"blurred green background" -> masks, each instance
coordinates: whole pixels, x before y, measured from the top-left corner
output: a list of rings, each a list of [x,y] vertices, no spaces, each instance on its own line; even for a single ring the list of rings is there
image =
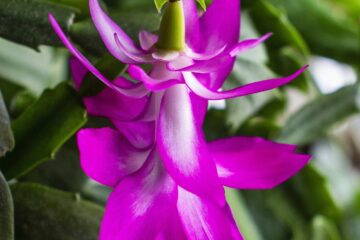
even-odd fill
[[[270,139],[299,145],[299,151],[314,155],[312,163],[291,180],[276,189],[265,191],[241,191],[227,190],[227,196],[240,229],[248,240],[309,240],[360,240],[360,97],[359,93],[360,65],[360,0],[242,0],[242,16],[241,39],[256,37],[269,32],[275,33],[265,44],[238,57],[233,72],[223,88],[230,88],[262,79],[289,74],[306,64],[310,64],[310,70],[291,84],[280,89],[227,101],[212,102],[204,127],[208,139],[237,135],[261,136]],[[81,96],[94,94],[103,88],[91,75],[86,76],[86,81],[92,90],[78,93],[72,87],[68,63],[69,55],[48,24],[47,13],[52,12],[71,38],[107,77],[116,77],[125,67],[108,55],[89,17],[88,0],[0,0],[0,240],[16,239],[33,240],[81,240],[96,239],[105,203],[110,190],[88,179],[81,171],[74,134],[82,127],[94,127],[108,124],[106,120],[88,116],[81,102]],[[152,0],[103,0],[103,6],[135,41],[140,29],[157,31],[160,17]]]

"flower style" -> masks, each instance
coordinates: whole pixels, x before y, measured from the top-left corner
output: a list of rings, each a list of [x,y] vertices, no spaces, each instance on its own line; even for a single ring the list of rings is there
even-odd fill
[[[303,72],[305,68],[288,77],[265,80],[226,91],[219,90],[232,69],[237,54],[256,46],[268,38],[270,33],[258,39],[251,39],[238,42],[240,25],[240,0],[214,0],[203,15],[199,17],[194,0],[170,1],[165,12],[158,36],[145,31],[139,33],[139,47],[104,13],[97,0],[90,0],[90,10],[93,21],[103,41],[110,53],[123,63],[129,64],[127,72],[136,83],[121,77],[111,81],[102,75],[74,46],[65,35],[52,15],[48,14],[50,22],[63,43],[75,57],[70,61],[75,84],[78,88],[88,70],[109,87],[96,96],[83,98],[89,114],[109,118],[116,128],[84,129],[77,134],[82,168],[89,177],[114,189],[108,200],[99,238],[103,240],[131,239],[243,239],[237,228],[230,209],[226,203],[223,186],[241,189],[269,189],[287,180],[307,164],[311,156],[295,153],[295,145],[282,144],[255,137],[233,137],[207,143],[201,130],[209,99],[228,99],[273,89],[288,83]],[[138,64],[152,65],[150,73],[145,72]]]

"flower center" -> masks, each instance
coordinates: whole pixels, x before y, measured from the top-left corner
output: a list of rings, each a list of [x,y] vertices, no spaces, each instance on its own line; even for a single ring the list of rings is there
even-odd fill
[[[181,0],[169,0],[163,15],[160,26],[159,35],[159,39],[157,43],[156,42],[156,47],[161,50],[165,50],[180,51],[185,48],[185,22],[184,15],[183,4]]]

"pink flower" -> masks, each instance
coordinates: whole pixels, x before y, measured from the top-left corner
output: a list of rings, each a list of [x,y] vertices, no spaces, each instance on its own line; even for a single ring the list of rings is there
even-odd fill
[[[299,171],[309,160],[311,156],[295,153],[295,146],[271,142],[260,138],[238,137],[223,139],[207,143],[202,132],[202,126],[209,99],[227,99],[273,89],[288,83],[303,72],[305,67],[289,77],[266,80],[239,87],[228,91],[218,91],[232,69],[236,55],[257,45],[268,38],[270,34],[258,39],[252,39],[239,42],[240,0],[214,0],[205,13],[199,17],[193,0],[173,1],[169,4],[169,8],[174,7],[178,11],[184,10],[185,17],[184,46],[181,41],[176,42],[167,50],[167,41],[151,33],[143,31],[139,33],[140,48],[102,10],[97,0],[90,0],[90,11],[95,25],[109,51],[122,62],[129,64],[128,73],[138,83],[133,83],[122,77],[110,81],[99,72],[69,41],[51,14],[49,16],[52,25],[65,45],[76,58],[71,62],[75,83],[78,88],[86,72],[90,71],[109,87],[96,96],[84,98],[84,102],[90,114],[109,118],[116,128],[84,129],[77,134],[82,167],[88,176],[97,181],[114,189],[109,198],[101,228],[100,240],[131,239],[242,239],[225,199],[223,186],[241,189],[267,189],[278,185]],[[151,63],[152,69],[149,75],[136,64]],[[182,34],[181,26],[176,34]]]

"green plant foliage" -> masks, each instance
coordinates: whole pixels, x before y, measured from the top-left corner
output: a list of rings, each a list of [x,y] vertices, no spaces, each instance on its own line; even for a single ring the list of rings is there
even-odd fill
[[[279,133],[277,140],[284,142],[303,145],[309,143],[317,138],[321,137],[330,127],[349,116],[358,112],[358,107],[357,105],[359,89],[358,85],[354,85],[343,88],[334,93],[319,97],[309,103],[292,116],[290,118]]]
[[[335,224],[325,217],[324,217],[320,215],[314,218],[312,222],[312,240],[340,240],[341,238]]]
[[[10,120],[3,100],[1,92],[0,93],[0,157],[4,156],[7,152],[13,149],[14,145],[14,139],[10,124]]]
[[[82,170],[80,166],[79,155],[76,145],[76,139],[72,138],[57,152],[54,159],[50,161],[45,162],[30,172],[20,179],[20,181],[36,182],[59,189],[66,191],[77,192],[81,192],[88,179]]]
[[[319,171],[310,164],[298,174],[289,181],[283,186],[294,203],[294,206],[299,209],[303,209],[301,213],[305,219],[312,217],[314,217],[318,214],[322,215],[336,222],[340,220],[341,214],[340,209],[335,200],[333,196],[330,192],[328,187],[326,178],[318,172]]]
[[[315,54],[331,57],[342,61],[351,63],[353,62],[360,63],[360,34],[358,22],[337,14],[335,9],[329,6],[328,1],[324,0],[320,0],[316,1],[308,0],[295,1],[281,0],[282,1],[277,1],[278,5],[283,7],[287,12],[290,19],[301,33]],[[350,1],[338,1],[352,9],[360,9],[358,2],[356,4]],[[305,18],[302,9],[306,9],[306,16]],[[359,16],[359,12],[357,12],[357,19]]]
[[[225,189],[226,197],[237,224],[245,238],[251,240],[351,240],[360,239],[360,155],[359,84],[351,81],[350,77],[341,82],[329,82],[330,86],[341,85],[335,92],[324,95],[317,88],[317,55],[348,64],[360,73],[360,30],[359,26],[360,4],[359,0],[241,0],[241,40],[259,37],[269,32],[274,34],[259,46],[242,53],[238,56],[231,74],[220,90],[227,90],[263,79],[287,76],[307,64],[316,63],[289,85],[275,90],[224,101],[210,102],[203,126],[207,141],[233,136],[258,136],[276,141],[298,145],[296,152],[313,155],[311,163],[290,180],[275,188],[264,191]],[[87,117],[81,98],[96,95],[107,87],[93,75],[87,72],[80,90],[76,91],[68,81],[71,76],[68,64],[70,55],[51,28],[47,14],[53,13],[67,36],[107,79],[114,79],[120,76],[128,77],[126,65],[114,58],[105,47],[92,21],[89,10],[89,0],[0,0],[0,223],[0,240],[30,240],[85,240],[98,239],[99,229],[107,199],[112,189],[90,180],[81,169],[75,134],[81,127],[91,128],[114,127],[109,119],[91,116]],[[157,33],[162,13],[167,0],[99,0],[103,9],[137,44],[139,31],[144,30]],[[199,16],[204,13],[211,0],[196,0]],[[145,70],[150,73],[149,65],[143,64]],[[327,69],[323,74],[327,74],[334,69]]]
[[[0,170],[0,240],[14,240],[14,213],[12,196],[10,190],[10,189],[3,175]]]
[[[98,239],[99,224],[103,214],[103,209],[97,205],[80,199],[79,195],[64,192],[37,184],[25,183],[18,183],[11,187],[14,201],[15,213],[15,226],[17,239],[38,240],[65,240],[94,240]]]
[[[40,0],[2,0],[0,3],[0,17],[1,21],[0,36],[15,42],[26,45],[35,49],[37,49],[39,45],[43,44],[55,46],[59,46],[60,42],[57,36],[52,31],[48,18],[48,13],[51,12],[59,22],[63,29],[68,30],[75,16],[76,8],[71,8],[66,6]]]
[[[39,53],[27,47],[12,43],[13,42],[6,41],[0,38],[0,47],[1,51],[0,58],[0,79],[1,77],[0,86],[4,93],[5,99],[8,103],[12,100],[8,97],[16,95],[21,90],[25,90],[35,96],[39,96],[45,88],[52,88],[67,78],[67,59],[68,53],[62,49],[58,49],[42,46],[39,49]]]
[[[168,1],[169,0],[154,0],[155,5],[158,11],[159,12],[160,12],[162,8]]]
[[[287,18],[283,11],[277,8],[268,1],[264,0],[257,0],[252,2],[250,8],[249,6],[248,11],[253,20],[256,27],[262,35],[271,31],[273,35],[267,42],[267,50],[269,54],[270,64],[273,69],[278,73],[282,75],[289,75],[290,73],[295,71],[308,63],[309,51],[305,41],[304,40],[296,29]],[[298,78],[292,85],[296,86],[304,91],[308,88],[307,81],[310,77],[306,75]]]
[[[52,158],[56,152],[61,146],[67,140],[81,127],[86,123],[86,113],[74,90],[66,83],[62,83],[53,90],[48,90],[17,119],[13,122],[12,127],[16,142],[16,148],[4,158],[0,160],[0,165],[5,176],[9,179],[23,175],[42,162]]]

